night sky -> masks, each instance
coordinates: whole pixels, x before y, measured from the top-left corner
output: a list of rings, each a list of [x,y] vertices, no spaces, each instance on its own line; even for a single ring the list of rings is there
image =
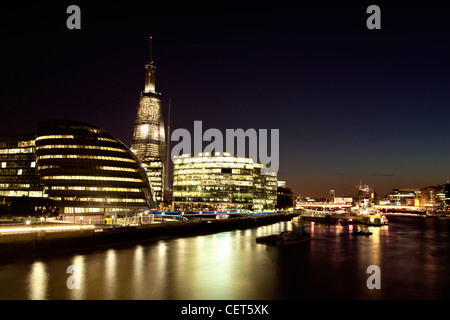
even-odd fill
[[[144,88],[144,67],[149,61],[149,36],[153,36],[153,58],[157,68],[156,89],[162,93],[163,114],[166,122],[169,96],[172,102],[172,129],[185,128],[192,132],[194,120],[203,120],[203,129],[280,129],[280,168],[277,179],[286,181],[297,195],[326,197],[330,189],[335,189],[337,195],[355,196],[360,179],[375,189],[380,197],[395,188],[414,188],[445,183],[450,174],[450,10],[450,6],[427,1],[421,5],[405,1],[394,5],[387,1],[338,1],[303,1],[299,4],[277,4],[273,2],[153,2],[63,2],[2,5],[0,26],[2,41],[0,62],[2,71],[0,136],[34,132],[38,121],[51,118],[64,118],[83,121],[103,128],[130,146],[140,91]],[[366,8],[373,3],[381,7],[381,30],[368,30]],[[81,7],[81,30],[68,30],[66,9],[72,3]]]

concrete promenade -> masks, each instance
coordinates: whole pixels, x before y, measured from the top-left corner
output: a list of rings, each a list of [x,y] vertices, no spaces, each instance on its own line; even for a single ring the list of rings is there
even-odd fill
[[[88,249],[115,243],[131,243],[148,239],[160,239],[166,237],[172,237],[205,234],[237,229],[248,228],[275,223],[281,221],[288,221],[300,214],[296,212],[280,213],[250,217],[246,217],[223,219],[208,219],[200,221],[177,222],[173,221],[122,227],[118,226],[99,226],[88,228],[78,228],[67,231],[56,232],[45,230],[33,232],[2,233],[0,228],[0,263],[6,261],[17,258],[38,257],[44,254],[50,254],[60,252],[67,252]]]

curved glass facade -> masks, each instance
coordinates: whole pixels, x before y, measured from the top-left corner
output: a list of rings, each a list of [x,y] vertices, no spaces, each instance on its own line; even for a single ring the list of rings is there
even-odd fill
[[[227,153],[202,153],[195,156],[183,155],[174,158],[173,187],[173,205],[175,209],[186,210],[254,210],[273,209],[276,202],[277,174],[261,174],[261,168],[266,168],[264,164],[254,163],[252,159],[233,156]]]
[[[100,128],[82,122],[63,120],[48,120],[39,123],[35,144],[37,160],[37,168],[44,186],[44,191],[50,199],[57,201],[63,219],[77,223],[83,220],[93,223],[102,223],[109,217],[129,214],[155,207],[154,197],[146,173],[133,153],[121,142]]]

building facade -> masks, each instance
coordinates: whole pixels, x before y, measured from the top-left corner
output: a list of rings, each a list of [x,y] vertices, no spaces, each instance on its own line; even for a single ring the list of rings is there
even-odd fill
[[[267,167],[262,164],[254,163],[252,159],[233,156],[227,153],[217,153],[201,153],[195,156],[185,154],[174,158],[172,205],[175,210],[188,211],[186,210],[199,211],[239,210],[243,211],[273,209],[276,203],[277,179],[276,173],[268,174],[261,174],[261,169]]]
[[[391,205],[414,206],[419,206],[420,204],[421,193],[420,189],[393,189],[393,190],[388,196],[389,202]]]
[[[165,168],[161,158],[155,157],[144,157],[141,164],[145,171],[149,180],[149,182],[154,194],[156,203],[159,205],[164,201],[164,185]]]
[[[44,187],[45,194],[58,205],[61,219],[77,223],[81,219],[94,223],[103,223],[113,216],[132,214],[140,210],[146,210],[155,206],[153,195],[147,176],[136,156],[121,142],[102,129],[82,122],[63,120],[48,120],[39,122],[35,145],[37,169]]]
[[[0,138],[0,201],[3,200],[4,202],[13,197],[24,197],[41,198],[43,194],[43,186],[41,185],[39,176],[37,172],[35,150],[35,135],[29,135],[6,138]]]
[[[421,189],[420,200],[420,204],[421,208],[432,211],[439,210],[444,210],[446,207],[446,200],[445,185],[438,185],[434,186],[429,186]]]
[[[161,177],[165,177],[164,172],[166,152],[166,144],[165,131],[161,107],[161,93],[156,92],[155,82],[156,68],[153,63],[152,54],[150,53],[150,63],[145,66],[145,86],[140,95],[140,99],[137,111],[137,115],[134,126],[131,150],[136,156],[138,160],[144,163],[148,160],[154,164],[158,161],[163,165],[158,167],[152,166],[145,166],[151,171],[148,175],[153,176],[159,167]],[[156,186],[156,180],[152,184],[155,190],[155,194],[158,204],[162,201],[163,197],[165,179],[161,179],[160,185]],[[151,38],[150,40],[150,51],[151,53]]]

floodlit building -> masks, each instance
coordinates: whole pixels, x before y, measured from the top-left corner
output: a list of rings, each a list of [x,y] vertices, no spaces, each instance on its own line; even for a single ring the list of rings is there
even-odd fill
[[[121,142],[102,129],[82,122],[63,120],[48,120],[39,122],[35,145],[37,167],[46,195],[58,205],[61,219],[77,223],[82,219],[88,223],[102,223],[113,216],[133,214],[140,210],[145,210],[156,207],[147,175],[135,155]]]
[[[393,189],[393,191],[388,195],[389,203],[392,205],[415,206],[419,206],[420,205],[420,201],[421,193],[420,189]]]
[[[154,177],[157,172],[164,179],[158,180],[158,186],[156,180],[151,181],[155,192],[155,196],[158,204],[163,200],[163,194],[165,186],[165,182],[166,148],[165,131],[161,107],[161,93],[156,92],[155,82],[156,68],[153,62],[151,48],[151,37],[150,39],[150,62],[145,67],[145,86],[140,95],[140,99],[135,122],[131,147],[131,151],[135,154],[138,160],[146,164],[145,168],[150,170],[149,176]]]
[[[442,209],[446,207],[446,195],[445,191],[446,185],[438,185],[436,186],[429,186],[421,189],[420,202],[420,206],[425,209],[432,211],[438,209]]]
[[[227,153],[203,153],[193,156],[186,154],[174,158],[172,203],[174,208],[182,211],[191,210],[195,211],[238,210],[244,211],[255,210],[273,209],[277,199],[277,176],[275,172],[262,174],[260,170],[267,167],[263,164],[256,163],[250,158],[237,157]]]
[[[154,194],[156,203],[161,204],[164,200],[164,164],[161,158],[157,157],[144,157],[144,159],[140,162],[145,171],[148,177],[150,185]]]
[[[22,197],[41,198],[43,194],[43,186],[41,185],[36,166],[35,145],[35,136],[33,135],[18,136],[6,138],[0,138],[0,201],[6,201],[14,197]]]

